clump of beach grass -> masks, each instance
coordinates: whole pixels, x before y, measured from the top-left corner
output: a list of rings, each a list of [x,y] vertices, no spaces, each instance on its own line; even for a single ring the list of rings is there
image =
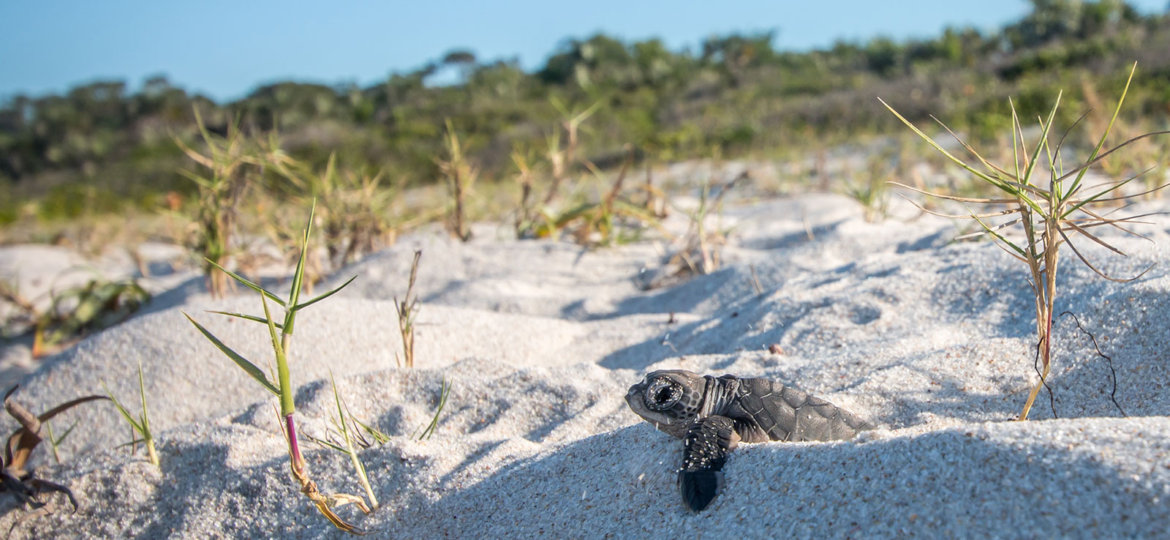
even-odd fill
[[[450,233],[464,242],[470,240],[471,234],[466,215],[466,200],[479,173],[477,168],[473,167],[466,158],[458,135],[449,119],[446,122],[446,136],[444,140],[447,158],[438,162],[440,170],[445,178],[450,200],[450,207],[448,215],[447,226]]]
[[[544,205],[550,205],[559,195],[560,187],[567,181],[571,169],[577,161],[577,154],[579,142],[579,132],[582,125],[587,120],[600,108],[603,101],[599,100],[581,111],[571,111],[559,101],[554,99],[550,102],[561,114],[563,118],[560,126],[564,133],[565,141],[562,145],[561,133],[558,131],[548,137],[546,155],[551,165],[552,180],[543,200]]]
[[[708,224],[708,220],[713,210],[718,217],[722,215],[723,201],[727,194],[741,181],[747,179],[749,175],[745,172],[717,187],[713,187],[709,180],[705,180],[699,189],[699,205],[689,214],[690,222],[687,231],[682,240],[683,248],[673,257],[675,265],[683,266],[681,271],[697,275],[706,275],[718,270],[721,265],[721,247],[726,241],[726,233],[717,225],[713,231]]]
[[[185,314],[190,322],[216,347],[264,388],[279,398],[281,427],[287,441],[292,475],[300,486],[300,490],[333,525],[345,532],[359,534],[363,532],[337,515],[333,508],[346,504],[354,504],[367,514],[371,511],[361,497],[347,494],[323,494],[311,479],[308,466],[300,448],[294,416],[295,410],[294,400],[295,388],[291,382],[291,342],[297,313],[304,309],[337,293],[356,278],[351,278],[340,286],[307,301],[301,301],[300,296],[303,286],[305,260],[312,228],[313,214],[312,209],[302,237],[301,250],[288,297],[283,298],[236,274],[217,266],[222,271],[243,285],[260,294],[264,317],[236,313],[216,312],[223,315],[261,323],[267,327],[275,360],[275,371],[268,374],[224,343],[190,316]],[[282,322],[275,321],[268,303],[273,302],[285,310]]]
[[[237,122],[229,123],[226,137],[214,135],[208,130],[197,107],[193,111],[198,129],[206,148],[205,152],[196,151],[177,136],[174,141],[187,156],[207,172],[202,174],[186,170],[179,171],[198,186],[199,201],[196,219],[197,231],[194,243],[195,250],[204,258],[204,271],[208,279],[209,290],[213,296],[222,297],[226,292],[230,282],[223,273],[216,272],[216,268],[224,266],[232,248],[232,242],[238,219],[238,206],[244,195],[250,180],[250,169],[256,162],[255,152],[247,138],[242,135]]]
[[[585,199],[560,211],[554,210],[547,206],[541,209],[538,219],[532,222],[531,230],[521,233],[520,237],[550,238],[566,232],[576,244],[591,247],[624,243],[636,238],[639,231],[646,226],[658,226],[660,218],[644,204],[633,201],[626,189],[626,179],[634,159],[634,149],[627,144],[626,156],[621,167],[603,195],[596,199]],[[603,181],[603,174],[591,163],[583,160],[583,164],[591,172],[596,180]]]
[[[276,137],[270,137],[269,150],[263,162],[285,180],[295,198],[302,201],[316,200],[323,240],[332,267],[337,268],[353,262],[363,255],[371,253],[391,243],[396,235],[396,228],[391,219],[391,206],[400,189],[385,184],[383,172],[371,174],[346,168],[341,165],[335,153],[331,153],[323,170],[317,170],[309,163],[294,158],[280,150]]]
[[[859,173],[860,181],[855,180],[848,183],[845,188],[845,194],[859,203],[863,208],[865,222],[875,223],[884,219],[888,211],[889,193],[889,183],[895,176],[898,157],[887,151],[879,151],[868,157],[863,171]]]
[[[1090,262],[1074,242],[1074,238],[1086,239],[1118,255],[1126,254],[1093,231],[1103,227],[1140,237],[1138,233],[1128,227],[1143,216],[1110,217],[1115,206],[1148,193],[1127,193],[1121,190],[1142,174],[1089,187],[1085,181],[1088,172],[1117,151],[1140,140],[1169,132],[1159,131],[1144,133],[1106,149],[1106,142],[1124,102],[1136,69],[1134,64],[1111,118],[1096,144],[1085,158],[1066,170],[1062,153],[1065,138],[1079,120],[1056,140],[1053,130],[1061,98],[1059,92],[1047,118],[1038,118],[1040,134],[1029,148],[1021,121],[1012,102],[1012,163],[1005,165],[992,163],[943,124],[939,122],[959,143],[973,161],[952,154],[882,100],[883,105],[915,133],[948,159],[1002,195],[997,197],[973,198],[924,191],[902,184],[897,185],[929,196],[982,207],[982,211],[971,210],[967,215],[945,215],[954,218],[971,218],[983,229],[975,234],[989,236],[1010,255],[1027,266],[1035,304],[1038,369],[1038,380],[1029,393],[1017,419],[1026,420],[1039,391],[1047,386],[1052,362],[1051,341],[1060,247],[1066,244],[1076,257],[1096,274],[1111,281],[1126,282],[1141,277],[1117,278],[1106,273]],[[1041,179],[1045,168],[1049,174],[1046,182]],[[1006,218],[1001,222],[992,222],[997,218]],[[1156,191],[1166,185],[1151,188]]]

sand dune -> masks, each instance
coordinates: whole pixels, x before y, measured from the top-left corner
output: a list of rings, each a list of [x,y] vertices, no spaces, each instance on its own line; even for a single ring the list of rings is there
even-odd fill
[[[1159,247],[1167,244],[1170,221],[1156,216],[1143,230],[1152,240],[1110,238],[1132,256],[1121,259],[1084,243],[1081,250],[1114,274],[1127,276],[1157,264],[1133,284],[1105,282],[1066,253],[1057,310],[1074,312],[1111,360],[1101,359],[1069,315],[1056,320],[1052,401],[1043,393],[1028,423],[1012,422],[1032,383],[1033,310],[1023,268],[991,243],[952,243],[956,224],[901,209],[883,223],[866,224],[854,202],[837,196],[811,195],[730,207],[723,218],[734,230],[723,269],[667,287],[646,290],[670,248],[654,241],[591,251],[563,242],[510,240],[494,226],[478,225],[474,241],[462,245],[433,230],[411,233],[392,247],[332,275],[331,283],[358,276],[345,292],[304,312],[294,339],[293,374],[303,433],[323,434],[335,407],[328,379],[332,372],[353,413],[393,437],[360,453],[383,508],[368,517],[346,507],[342,514],[368,530],[391,537],[620,537],[941,536],[1153,536],[1170,529],[1170,374],[1164,345],[1170,341],[1170,266]],[[129,438],[124,422],[105,404],[80,408],[60,466],[40,454],[38,476],[70,485],[81,509],[17,523],[23,514],[9,501],[0,525],[18,537],[339,537],[294,488],[271,400],[185,321],[188,312],[250,359],[263,360],[267,338],[261,326],[205,313],[207,309],[259,313],[259,300],[247,294],[221,301],[188,291],[158,296],[148,311],[47,361],[23,381],[18,397],[35,411],[107,386],[127,402],[137,396],[136,368],[142,364],[162,463],[161,470],[115,446]],[[742,445],[726,464],[727,485],[708,510],[696,516],[683,509],[673,480],[683,445],[636,418],[621,398],[646,371],[665,368],[771,377],[824,397],[881,427],[852,442]],[[403,294],[413,250],[423,250],[415,369],[395,366],[400,344],[392,301]],[[360,492],[343,455],[309,445],[312,474],[324,491]],[[453,389],[435,436],[422,442],[410,437],[429,421],[444,381]]]

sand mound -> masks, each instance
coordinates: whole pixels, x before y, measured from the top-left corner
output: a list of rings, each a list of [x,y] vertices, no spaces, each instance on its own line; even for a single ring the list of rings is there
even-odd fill
[[[330,373],[354,415],[392,437],[360,453],[383,507],[368,518],[347,507],[342,513],[367,529],[394,536],[579,537],[628,536],[929,536],[1160,535],[1170,524],[1170,402],[1164,344],[1170,340],[1170,266],[1156,246],[1168,241],[1165,219],[1143,230],[1156,242],[1113,238],[1132,257],[1120,260],[1091,245],[1081,250],[1116,275],[1134,275],[1158,263],[1133,284],[1103,281],[1069,256],[1063,264],[1059,309],[1072,311],[1109,359],[1101,358],[1070,315],[1057,318],[1052,398],[1042,393],[1029,423],[1011,423],[1030,387],[1033,329],[1031,298],[1023,268],[989,243],[951,243],[953,223],[926,217],[867,224],[851,201],[833,196],[805,196],[730,209],[724,219],[735,230],[721,270],[666,288],[646,289],[646,273],[659,273],[669,246],[655,241],[589,252],[568,243],[501,240],[486,226],[465,246],[434,232],[420,232],[332,277],[332,283],[359,276],[347,291],[304,312],[294,339],[293,373],[303,433],[323,437],[335,409]],[[13,536],[335,537],[339,534],[295,492],[270,398],[187,324],[186,311],[258,364],[266,357],[264,327],[203,312],[209,309],[258,313],[259,300],[245,295],[220,302],[186,292],[115,328],[101,333],[49,361],[24,381],[19,398],[35,411],[107,386],[127,402],[136,398],[136,368],[142,363],[162,462],[161,471],[115,447],[128,439],[127,429],[110,406],[87,405],[54,425],[81,421],[64,446],[60,466],[40,458],[39,475],[72,486],[82,508],[18,523]],[[882,427],[848,443],[743,445],[728,461],[726,488],[707,511],[696,515],[683,509],[673,481],[683,445],[638,420],[621,398],[645,371],[667,367],[773,378],[819,394]],[[416,369],[396,367],[400,344],[392,300],[403,293],[413,250],[423,249]],[[324,491],[360,492],[344,456],[309,444],[313,475]],[[413,437],[431,419],[443,383],[452,386],[436,435],[422,442]],[[9,511],[0,527],[12,526],[23,512]]]

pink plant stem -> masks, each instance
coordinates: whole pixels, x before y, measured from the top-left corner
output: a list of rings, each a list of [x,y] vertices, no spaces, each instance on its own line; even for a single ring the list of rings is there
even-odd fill
[[[303,458],[300,452],[296,433],[295,422],[292,414],[285,415],[286,429],[288,436],[289,451],[292,458],[292,466],[299,474],[303,469]]]

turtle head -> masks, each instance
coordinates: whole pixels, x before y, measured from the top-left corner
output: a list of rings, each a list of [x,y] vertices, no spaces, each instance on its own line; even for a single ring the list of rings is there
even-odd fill
[[[662,370],[649,373],[642,381],[630,387],[626,397],[627,403],[634,412],[663,431],[677,437],[683,437],[688,426],[699,417],[703,402],[706,385],[706,377],[684,370]]]

